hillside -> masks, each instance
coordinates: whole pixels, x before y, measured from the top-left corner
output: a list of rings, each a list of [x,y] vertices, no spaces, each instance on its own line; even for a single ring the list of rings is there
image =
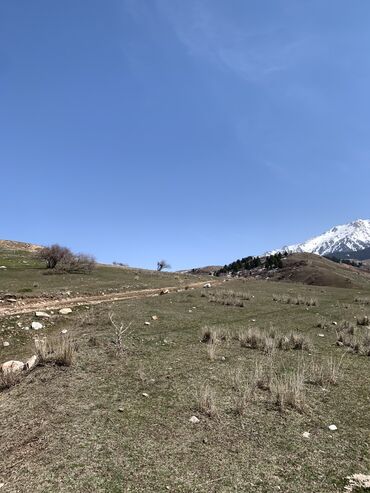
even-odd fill
[[[361,261],[366,260],[370,260],[370,247],[369,247],[362,250],[357,251],[353,252],[343,251],[334,252],[336,253],[332,255],[338,259],[349,260],[357,260]]]
[[[42,246],[29,243],[10,240],[0,240],[0,250],[5,250],[22,251],[32,253],[34,253],[42,249]]]
[[[306,253],[299,253],[290,255],[283,260],[283,267],[267,274],[271,279],[276,280],[299,282],[310,285],[329,286],[345,288],[349,288],[362,287],[370,285],[370,272],[361,270],[357,268],[343,264],[339,264],[317,255]]]

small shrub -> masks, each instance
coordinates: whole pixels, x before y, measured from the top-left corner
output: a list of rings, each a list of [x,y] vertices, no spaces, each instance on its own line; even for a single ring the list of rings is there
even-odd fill
[[[337,385],[340,374],[342,359],[339,362],[335,361],[333,357],[329,357],[322,362],[312,361],[310,368],[310,376],[309,381],[312,383],[323,386],[328,384],[333,385]]]
[[[127,345],[125,340],[130,334],[129,330],[132,324],[132,321],[126,326],[122,323],[117,323],[114,319],[114,313],[109,313],[109,319],[113,327],[114,333],[114,337],[113,342],[115,346],[116,352],[117,354],[121,354],[128,349]]]
[[[205,384],[197,393],[197,410],[202,413],[210,417],[215,417],[217,414],[216,396],[214,390],[210,388],[208,384]]]
[[[209,359],[212,361],[216,359],[218,343],[217,341],[213,342],[209,342],[206,346],[207,354]]]
[[[369,317],[366,315],[361,316],[357,317],[357,325],[362,326],[368,326],[370,323]]]
[[[47,338],[39,339],[35,339],[35,343],[36,351],[40,364],[54,363],[54,364],[62,366],[71,366],[74,360],[76,351],[76,346],[69,337],[61,336],[53,340],[48,340]]]
[[[280,410],[284,410],[289,407],[300,411],[304,411],[305,405],[304,376],[304,373],[300,368],[291,374],[284,374],[276,377],[272,380],[270,388],[273,402],[275,403]]]

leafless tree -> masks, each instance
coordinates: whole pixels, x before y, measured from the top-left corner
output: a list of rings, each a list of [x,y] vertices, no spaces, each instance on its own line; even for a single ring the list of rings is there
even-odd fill
[[[63,247],[57,244],[50,245],[52,246],[45,247],[41,250],[39,254],[40,258],[47,262],[47,268],[54,269],[60,261],[64,258],[68,256],[72,256],[72,252],[67,247]]]
[[[94,257],[84,254],[75,254],[68,248],[55,244],[48,247],[43,248],[39,254],[40,258],[46,261],[48,269],[54,269],[57,271],[61,271],[73,273],[74,272],[90,273],[96,264]]]
[[[165,261],[167,260],[161,260],[157,262],[157,271],[161,271],[165,269],[170,269],[171,267],[172,266]]]

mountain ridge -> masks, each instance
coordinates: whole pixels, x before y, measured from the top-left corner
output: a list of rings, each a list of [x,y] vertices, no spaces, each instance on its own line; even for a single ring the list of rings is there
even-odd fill
[[[314,253],[322,256],[334,254],[337,252],[357,252],[370,247],[370,220],[359,219],[350,223],[335,226],[329,230],[319,235],[309,239],[303,242],[283,247],[266,253],[267,255],[271,255],[280,252],[286,251],[290,253]]]

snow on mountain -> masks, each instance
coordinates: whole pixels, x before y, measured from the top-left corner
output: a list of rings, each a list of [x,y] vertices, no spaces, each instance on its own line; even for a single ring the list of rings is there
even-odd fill
[[[269,252],[267,254],[273,254],[282,251],[288,251],[294,253],[300,253],[304,252],[322,255],[329,255],[338,252],[348,252],[359,251],[364,249],[370,247],[370,220],[364,220],[360,219],[347,224],[337,226],[322,234],[306,241],[302,243],[283,247],[283,248]]]

